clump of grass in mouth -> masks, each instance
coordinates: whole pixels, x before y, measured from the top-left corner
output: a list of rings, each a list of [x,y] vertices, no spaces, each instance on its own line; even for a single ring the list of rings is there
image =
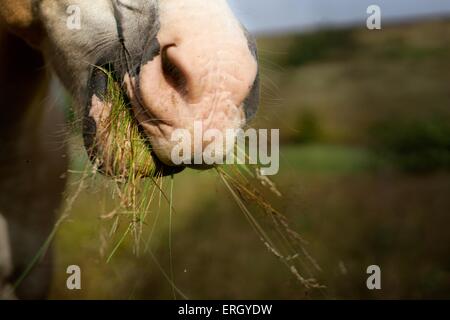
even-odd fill
[[[115,80],[112,74],[105,69],[101,69],[107,75],[107,90],[104,99],[106,103],[110,105],[111,109],[108,117],[104,124],[105,130],[100,139],[104,140],[104,145],[108,147],[102,151],[102,155],[105,160],[104,167],[108,174],[118,179],[132,179],[140,177],[150,177],[156,175],[156,165],[151,153],[150,143],[146,137],[141,131],[132,113],[131,107],[124,93],[123,89]]]
[[[101,165],[115,183],[115,187],[113,191],[113,197],[118,197],[121,206],[105,217],[114,219],[110,235],[115,234],[122,219],[126,218],[128,226],[125,232],[114,247],[107,259],[108,263],[127,236],[132,233],[135,241],[135,253],[139,255],[143,226],[157,190],[162,180],[161,173],[157,171],[157,167],[153,157],[150,144],[147,138],[141,131],[132,113],[131,107],[122,87],[114,78],[112,73],[105,69],[101,69],[107,77],[107,89],[103,100],[112,107],[105,123],[104,134],[99,138],[103,140],[104,148],[101,155],[105,162]]]

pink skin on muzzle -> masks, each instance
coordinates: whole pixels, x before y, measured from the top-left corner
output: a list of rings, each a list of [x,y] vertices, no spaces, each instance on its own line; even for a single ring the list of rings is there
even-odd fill
[[[176,143],[170,140],[175,129],[186,129],[193,135],[194,122],[202,121],[204,130],[215,129],[225,133],[227,129],[241,128],[246,122],[243,104],[251,89],[257,75],[257,63],[248,46],[248,41],[242,28],[231,12],[225,0],[192,0],[181,3],[177,0],[161,0],[160,17],[161,28],[157,36],[162,52],[152,60],[142,65],[138,79],[125,75],[125,83],[136,117],[148,136],[158,158],[167,165],[172,165],[171,152]],[[206,146],[212,141],[204,141]]]

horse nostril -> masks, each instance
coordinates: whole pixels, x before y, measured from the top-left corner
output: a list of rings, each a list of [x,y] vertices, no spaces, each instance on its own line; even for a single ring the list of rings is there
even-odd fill
[[[183,73],[179,66],[177,66],[175,61],[169,56],[168,51],[169,49],[176,50],[176,45],[172,44],[164,47],[161,52],[162,66],[163,74],[167,82],[178,92],[183,96],[188,93],[186,76]]]

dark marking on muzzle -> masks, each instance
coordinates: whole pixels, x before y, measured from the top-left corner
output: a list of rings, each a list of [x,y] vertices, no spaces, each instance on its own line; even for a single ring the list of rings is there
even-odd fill
[[[249,94],[246,98],[244,102],[244,108],[246,119],[246,121],[250,121],[256,114],[259,106],[260,94],[260,77],[259,66],[256,77]],[[248,31],[243,25],[242,28],[248,41],[248,46],[251,53],[255,59],[258,64],[258,57],[257,44],[255,39]]]
[[[144,53],[141,60],[141,65],[144,65],[154,60],[154,58],[160,55],[161,53],[161,46],[156,36],[152,38],[151,38],[146,47],[144,51]]]
[[[147,13],[153,23],[146,29],[140,30],[143,32],[148,32],[148,34],[141,34],[137,35],[131,32],[136,32],[136,30],[129,30],[127,27],[129,17],[121,11],[125,8],[138,14],[143,14],[138,9],[127,5],[119,1],[113,1],[113,12],[116,22],[116,26],[119,42],[121,47],[118,52],[114,53],[116,57],[114,64],[115,69],[118,75],[123,76],[127,73],[132,77],[136,77],[139,73],[142,65],[150,61],[160,53],[160,45],[157,39],[157,35],[160,29],[159,15],[157,6],[153,6]],[[140,19],[137,14],[135,19]]]
[[[95,120],[90,116],[90,112],[92,107],[92,99],[95,95],[98,99],[103,100],[107,92],[107,75],[103,71],[98,68],[93,68],[88,84],[88,90],[87,103],[86,107],[84,111],[83,124],[83,137],[86,150],[88,151],[89,157],[95,156],[96,151],[95,141],[97,130],[97,126]]]
[[[257,112],[259,106],[260,94],[260,82],[259,69],[249,94],[244,101],[244,109],[245,113],[246,121],[249,121],[254,118]]]

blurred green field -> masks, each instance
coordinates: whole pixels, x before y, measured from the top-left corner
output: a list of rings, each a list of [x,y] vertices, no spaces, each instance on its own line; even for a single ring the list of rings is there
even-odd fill
[[[289,35],[259,40],[263,85],[262,108],[253,126],[267,128],[280,128],[282,140],[280,174],[273,177],[284,197],[280,199],[274,197],[273,202],[289,219],[293,227],[309,242],[308,249],[323,270],[316,275],[328,289],[306,291],[259,240],[214,172],[186,171],[174,178],[174,213],[172,229],[172,253],[175,285],[190,299],[208,299],[405,298],[450,298],[450,175],[449,166],[450,142],[447,133],[450,114],[450,21],[437,20],[426,22],[385,27],[382,32],[371,32],[364,29],[323,31],[305,35]],[[68,221],[59,230],[54,248],[56,261],[51,298],[150,299],[173,299],[171,285],[163,273],[170,274],[168,207],[162,204],[150,247],[155,255],[133,253],[133,239],[127,239],[108,265],[105,260],[123,233],[109,234],[112,222],[99,216],[115,206],[106,187],[110,182],[100,177],[77,198]],[[82,291],[66,290],[66,267],[72,263],[82,267]],[[374,263],[382,268],[382,291],[369,291],[366,286],[366,267]],[[153,206],[143,236],[149,236],[158,213],[158,206]],[[70,174],[69,193],[77,188],[78,174]],[[77,149],[72,168],[79,169],[81,152]]]

